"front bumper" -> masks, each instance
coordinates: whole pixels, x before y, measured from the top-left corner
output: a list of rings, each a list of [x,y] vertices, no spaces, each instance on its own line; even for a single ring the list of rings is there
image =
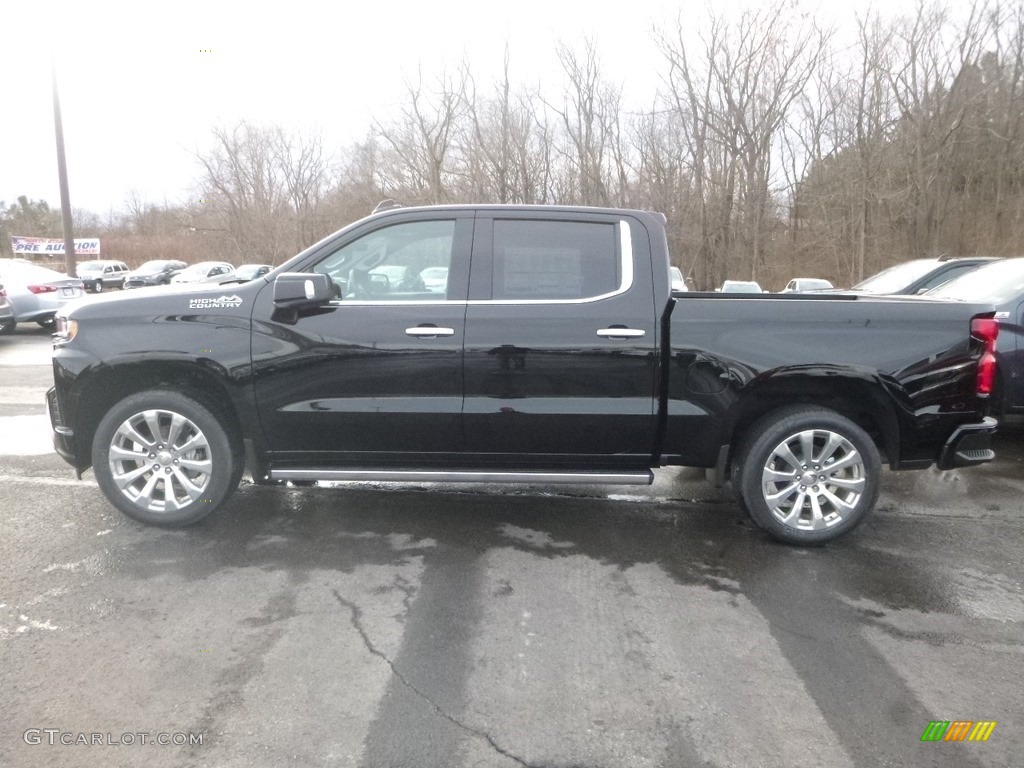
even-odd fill
[[[940,454],[937,466],[943,470],[977,465],[993,460],[996,456],[991,447],[992,437],[995,433],[998,425],[996,419],[986,416],[982,422],[962,425],[957,428],[946,442]]]
[[[55,451],[66,461],[79,471],[77,457],[75,449],[75,437],[72,429],[64,425],[55,387],[49,389],[46,394],[47,409],[51,425],[51,437]]]

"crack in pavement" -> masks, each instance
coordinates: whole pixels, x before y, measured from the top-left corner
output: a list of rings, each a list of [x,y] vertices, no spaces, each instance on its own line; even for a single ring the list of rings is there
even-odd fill
[[[389,657],[375,646],[361,623],[362,609],[355,603],[345,598],[336,590],[331,590],[339,603],[350,610],[350,622],[363,641],[364,645],[370,653],[384,661],[398,680],[407,688],[424,701],[439,715],[460,729],[485,741],[499,754],[526,768],[544,768],[528,762],[500,746],[490,734],[466,724],[446,712],[426,694],[405,678]]]
[[[409,612],[412,600],[415,595],[416,589],[403,575],[399,574],[394,577],[394,587],[403,593],[403,607],[406,614]]]

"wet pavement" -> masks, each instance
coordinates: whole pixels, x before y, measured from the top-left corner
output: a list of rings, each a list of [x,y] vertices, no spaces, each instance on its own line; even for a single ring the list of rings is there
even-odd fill
[[[877,512],[861,528],[829,547],[807,550],[778,545],[748,523],[726,489],[712,489],[693,471],[660,472],[652,489],[440,487],[364,483],[311,490],[244,485],[218,513],[183,532],[144,528],[114,511],[87,474],[80,482],[54,454],[17,452],[17,442],[31,443],[47,380],[45,334],[20,331],[0,341],[0,511],[7,526],[0,547],[0,765],[83,765],[596,766],[1013,766],[1024,737],[1024,429],[1000,435],[997,462],[967,471],[886,473]],[[922,732],[933,721],[997,721],[987,742],[921,742]]]

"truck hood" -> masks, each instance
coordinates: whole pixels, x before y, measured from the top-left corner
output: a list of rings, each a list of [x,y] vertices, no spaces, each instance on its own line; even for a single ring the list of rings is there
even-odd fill
[[[250,283],[234,283],[223,285],[209,283],[175,284],[168,286],[146,287],[126,292],[107,293],[86,297],[67,303],[58,314],[71,319],[82,320],[117,317],[129,322],[134,318],[150,317],[156,314],[172,315],[187,314],[210,310],[232,314],[240,310],[248,316],[252,302],[261,287],[265,285],[262,280]]]

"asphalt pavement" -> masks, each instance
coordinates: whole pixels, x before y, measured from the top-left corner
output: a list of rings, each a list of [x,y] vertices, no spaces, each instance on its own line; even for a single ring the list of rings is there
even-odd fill
[[[245,484],[219,512],[186,531],[150,529],[121,516],[102,496],[89,472],[81,480],[50,450],[43,395],[51,380],[48,333],[27,326],[0,340],[0,693],[0,766],[359,766],[365,768],[487,766],[721,766],[1019,766],[1024,729],[1024,430],[1008,430],[998,437],[998,460],[977,469],[886,473],[877,511],[862,527],[833,545],[807,550],[777,544],[747,522],[727,489],[710,488],[694,470],[660,471],[652,488],[482,487],[361,483],[302,489]],[[932,721],[987,723],[988,740],[922,741]]]

